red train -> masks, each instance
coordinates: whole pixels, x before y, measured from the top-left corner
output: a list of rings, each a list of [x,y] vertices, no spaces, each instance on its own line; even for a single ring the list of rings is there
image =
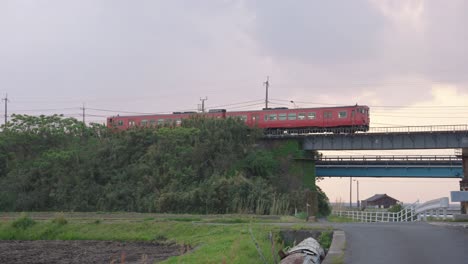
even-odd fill
[[[369,106],[357,105],[351,106],[289,109],[287,108],[271,108],[262,110],[240,111],[228,112],[224,109],[212,109],[205,113],[189,112],[175,112],[171,114],[142,115],[134,116],[115,116],[107,118],[107,126],[113,128],[122,129],[122,130],[137,126],[144,127],[152,127],[161,126],[165,124],[180,125],[183,119],[189,118],[194,115],[202,115],[213,118],[239,118],[245,122],[247,126],[262,128],[268,133],[302,133],[325,132],[346,132],[367,131],[369,128]]]

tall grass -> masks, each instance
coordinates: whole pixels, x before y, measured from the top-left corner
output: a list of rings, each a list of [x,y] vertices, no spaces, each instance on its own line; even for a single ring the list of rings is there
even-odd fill
[[[241,198],[237,197],[232,200],[230,208],[226,210],[226,213],[250,214],[267,215],[288,215],[293,211],[290,207],[290,200],[288,194],[278,194],[274,193],[268,198],[259,198],[254,195],[250,195],[245,198]]]

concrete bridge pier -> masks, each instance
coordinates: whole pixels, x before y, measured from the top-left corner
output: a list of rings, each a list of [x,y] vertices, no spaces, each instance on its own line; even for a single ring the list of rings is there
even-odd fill
[[[463,178],[460,182],[460,191],[468,191],[468,148],[463,148],[462,151],[463,172]],[[462,214],[467,214],[468,210],[468,201],[463,201],[465,202],[461,202],[461,210]]]

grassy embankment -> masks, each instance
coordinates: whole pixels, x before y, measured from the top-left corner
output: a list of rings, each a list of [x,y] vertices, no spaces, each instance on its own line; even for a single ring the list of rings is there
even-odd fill
[[[0,223],[0,239],[5,240],[100,240],[123,241],[157,241],[163,243],[176,243],[181,245],[181,252],[185,245],[190,245],[194,250],[185,255],[168,259],[164,263],[259,263],[261,260],[250,234],[251,230],[263,254],[269,262],[273,263],[271,244],[268,236],[271,231],[275,238],[276,250],[280,249],[279,227],[258,223],[246,217],[203,219],[198,216],[194,216],[162,218],[149,217],[128,221],[108,221],[97,218],[85,220],[67,219],[60,215],[52,219],[46,220],[34,220],[25,216],[12,220],[6,220]],[[297,223],[292,229],[304,229],[305,227]],[[327,237],[323,236],[323,244],[328,244]],[[208,224],[213,221],[218,224]],[[246,223],[251,220],[254,222]]]
[[[337,223],[353,222],[357,222],[357,221],[352,219],[352,218],[336,216],[337,215],[331,215],[327,217],[328,222]]]

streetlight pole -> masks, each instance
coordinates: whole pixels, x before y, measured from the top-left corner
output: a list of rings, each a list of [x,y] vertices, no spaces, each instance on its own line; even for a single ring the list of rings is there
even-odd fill
[[[357,180],[353,180],[356,181],[357,185],[357,207],[360,208],[359,192],[359,181]]]
[[[297,108],[297,106],[293,100],[289,100],[291,101],[289,102],[293,104],[295,109]]]

